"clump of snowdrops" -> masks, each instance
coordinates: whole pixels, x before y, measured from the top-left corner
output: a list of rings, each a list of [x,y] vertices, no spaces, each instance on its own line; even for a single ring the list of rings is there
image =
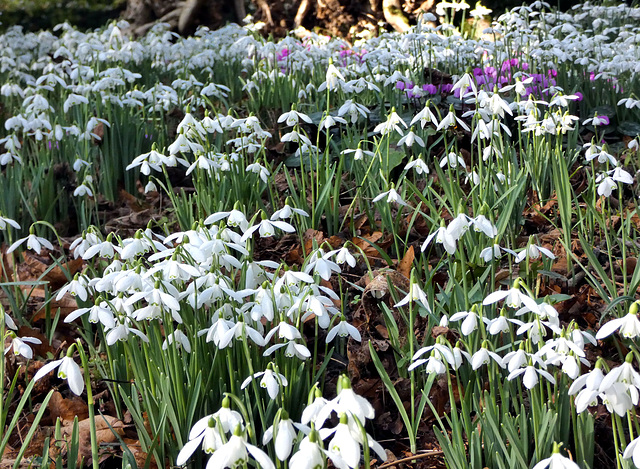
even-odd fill
[[[323,227],[329,235],[351,231],[356,214],[363,214],[391,239],[391,253],[379,252],[389,265],[405,256],[412,242],[417,252],[408,292],[392,292],[410,334],[402,346],[393,314],[384,311],[400,373],[411,381],[412,399],[407,410],[372,346],[372,359],[404,422],[412,453],[418,451],[418,427],[427,406],[436,415],[439,439],[448,467],[594,467],[594,404],[603,404],[611,416],[616,465],[640,467],[635,410],[640,392],[637,304],[640,269],[626,262],[638,254],[634,209],[621,204],[635,188],[639,144],[632,138],[614,152],[608,139],[615,123],[631,137],[639,115],[636,42],[638,9],[582,5],[565,14],[546,12],[542,1],[499,17],[480,39],[466,38],[445,21],[434,28],[423,22],[404,36],[386,33],[353,46],[313,34],[303,40],[290,36],[276,43],[262,40],[249,29],[232,26],[176,41],[160,24],[138,42],[127,38],[119,23],[94,33],[81,33],[64,24],[59,33],[23,34],[15,29],[1,37],[2,103],[15,114],[5,121],[0,228],[13,249],[53,250],[44,228],[67,216],[72,205],[83,233],[71,246],[72,255],[87,264],[59,294],[72,293],[80,305],[65,321],[81,321],[92,353],[105,352],[108,360],[97,362],[120,411],[131,411],[143,449],[161,465],[207,459],[211,467],[233,467],[253,461],[261,467],[357,467],[386,457],[370,433],[374,410],[341,376],[335,398],[324,399],[321,383],[335,347],[362,337],[350,323],[342,269],[368,260],[352,246],[313,245],[300,266],[254,259],[258,239]],[[97,196],[115,200],[119,183],[133,193],[140,178],[142,192],[162,192],[170,199],[179,230],[141,229],[131,238],[101,233]],[[569,298],[543,289],[558,253],[566,257],[569,275],[581,271],[613,317],[595,335],[576,322],[562,321],[555,305]],[[562,234],[550,243],[535,235],[522,239],[525,204],[530,191],[543,204],[555,197],[557,213],[550,221]],[[82,371],[73,357],[78,344],[43,367],[34,380],[55,369],[76,395],[90,390],[86,359]],[[31,337],[18,337],[10,314],[3,318],[13,353],[31,359]],[[617,366],[586,354],[597,340],[612,341],[620,352]],[[447,382],[449,413],[435,410],[428,395],[438,377]],[[418,341],[414,327],[419,316],[452,332]],[[168,172],[177,168],[192,179],[193,193],[173,188]],[[175,108],[182,112],[174,133],[164,115]],[[441,5],[440,16],[451,18],[464,4]],[[433,69],[451,74],[451,84],[434,83]],[[570,177],[580,169],[586,185],[577,189]],[[593,251],[598,243],[608,259],[605,267]],[[448,279],[441,287],[432,280],[438,270]],[[588,264],[572,252],[575,244],[582,248]],[[502,285],[494,281],[499,271],[509,273]],[[47,167],[64,167],[66,180]],[[273,159],[275,142],[286,158]],[[625,275],[618,281],[617,259]],[[14,236],[24,226],[28,236]]]

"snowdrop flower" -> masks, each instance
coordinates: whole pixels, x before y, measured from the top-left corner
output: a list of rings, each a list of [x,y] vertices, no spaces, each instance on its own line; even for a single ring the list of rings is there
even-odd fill
[[[33,232],[26,237],[20,239],[15,242],[8,248],[6,252],[10,253],[14,251],[22,244],[26,242],[26,248],[32,250],[40,255],[42,247],[44,247],[49,250],[53,250],[54,248],[51,242],[44,238],[36,236]]]
[[[625,417],[626,413],[632,409],[637,404],[637,400],[634,402],[633,398],[630,394],[631,389],[637,391],[636,387],[631,387],[624,383],[619,382],[615,382],[599,395],[603,403],[609,412],[618,414],[621,417]]]
[[[246,464],[249,459],[249,454],[253,457],[262,469],[275,469],[275,465],[265,452],[247,442],[245,434],[240,425],[238,425],[229,440],[216,450],[207,463],[207,469],[222,469],[235,467],[239,464]]]
[[[288,112],[284,113],[278,118],[277,122],[281,123],[285,122],[287,126],[294,126],[299,124],[300,120],[307,123],[311,124],[312,122],[311,118],[305,114],[298,112],[293,108]]]
[[[308,274],[313,271],[315,273],[319,274],[322,279],[329,280],[333,272],[340,273],[341,269],[338,264],[330,260],[332,256],[331,252],[325,254],[322,249],[318,249],[309,255],[307,259],[308,263],[304,269],[304,272]]]
[[[347,124],[347,121],[341,117],[337,116],[333,116],[326,114],[322,119],[320,123],[319,127],[323,129],[328,130],[332,127],[338,124]]]
[[[424,148],[425,144],[424,140],[418,136],[411,129],[406,135],[399,140],[398,146],[405,145],[409,148],[413,146],[414,142],[415,143]]]
[[[505,303],[512,308],[518,308],[522,305],[527,306],[532,311],[536,311],[539,309],[537,304],[534,299],[529,296],[525,293],[522,293],[520,289],[520,280],[519,278],[514,281],[513,287],[505,291],[504,290],[496,291],[488,295],[483,301],[482,305],[489,305],[505,299]]]
[[[527,95],[527,88],[525,85],[531,84],[535,78],[531,77],[527,77],[525,80],[520,80],[520,77],[516,77],[516,81],[515,84],[509,85],[503,87],[498,90],[501,93],[505,93],[515,88],[515,92],[521,96]]]
[[[633,177],[626,171],[619,167],[615,168],[615,169],[602,174],[597,177],[595,182],[599,184],[597,191],[598,195],[608,197],[610,196],[613,190],[617,189],[617,185],[616,182],[620,182],[626,184],[633,184]]]
[[[142,332],[134,328],[130,327],[131,321],[130,319],[125,317],[126,318],[118,318],[118,322],[116,324],[113,328],[109,330],[105,337],[108,345],[112,345],[119,341],[124,341],[128,340],[129,334],[131,333],[139,337],[143,341],[148,343],[149,341],[148,337]]]
[[[497,234],[497,227],[492,223],[483,215],[481,214],[470,221],[475,231],[484,233],[488,238],[494,238]]]
[[[340,423],[334,429],[321,429],[320,434],[322,438],[326,438],[333,432],[333,437],[328,445],[329,454],[336,454],[350,468],[356,468],[359,463],[361,455],[360,443],[355,439],[348,425],[348,417],[345,413],[340,416]]]
[[[348,115],[350,120],[352,124],[355,124],[361,116],[366,119],[370,111],[364,105],[357,103],[349,98],[339,109],[338,112],[338,116],[341,117]]]
[[[252,236],[256,230],[262,238],[275,236],[276,228],[286,232],[294,232],[297,230],[287,222],[275,220],[268,220],[263,211],[262,215],[263,219],[258,224],[254,225],[247,229],[241,238],[242,243]]]
[[[187,137],[184,133],[180,133],[176,138],[176,140],[167,147],[170,155],[175,155],[179,153],[195,153],[204,152],[204,147],[198,143],[191,141]],[[182,159],[178,160],[186,166],[190,166],[188,164],[184,164]]]
[[[203,138],[206,136],[207,132],[199,121],[195,119],[191,113],[187,112],[182,120],[178,125],[176,130],[178,134],[184,134],[191,138]]]
[[[513,115],[513,113],[507,102],[497,93],[492,93],[490,97],[480,100],[480,106],[485,109],[489,111],[492,115],[497,116],[504,119],[505,112],[510,115]]]
[[[356,259],[350,252],[346,246],[344,246],[337,250],[331,252],[326,255],[335,255],[334,259],[337,264],[341,265],[345,263],[351,267],[355,267],[356,263]]]
[[[464,213],[459,213],[449,224],[447,227],[447,231],[449,232],[451,236],[457,240],[467,231],[469,227],[473,220]]]
[[[463,319],[461,326],[461,331],[463,335],[467,336],[477,329],[478,325],[478,319],[479,317],[472,307],[472,311],[466,311],[458,312],[451,316],[448,320],[455,322]]]
[[[452,92],[459,89],[460,91],[460,99],[463,99],[466,94],[470,91],[474,94],[477,94],[477,88],[475,82],[473,78],[469,73],[465,73],[454,83],[451,89]]]
[[[204,424],[208,424],[208,419],[212,419],[217,423],[219,422],[224,433],[228,433],[234,430],[239,425],[243,425],[243,419],[240,413],[230,409],[230,401],[229,397],[225,396],[222,401],[221,408],[209,416],[203,418],[196,422],[190,432],[189,437],[191,439],[202,431]]]
[[[413,274],[412,277],[409,288],[409,293],[400,301],[393,307],[400,307],[408,304],[417,301],[429,312],[431,312],[427,297],[425,293],[415,281]]]
[[[65,323],[69,323],[73,321],[84,314],[89,313],[89,323],[96,323],[100,322],[106,329],[111,329],[116,326],[113,311],[109,307],[107,302],[98,298],[93,306],[88,308],[80,308],[70,313],[64,320]]]
[[[346,84],[345,79],[341,72],[334,65],[331,59],[327,68],[325,80],[318,88],[320,92],[326,89],[329,91],[336,91],[341,88]]]
[[[28,359],[33,359],[33,352],[31,348],[28,344],[41,344],[42,342],[38,339],[34,337],[19,337],[14,333],[10,332],[9,336],[11,339],[11,343],[4,351],[4,356],[12,349],[16,356],[20,355]]]
[[[565,108],[569,106],[569,101],[579,100],[579,96],[575,95],[568,95],[556,94],[549,103],[549,107],[556,106]]]
[[[578,326],[574,324],[574,327],[570,334],[572,342],[582,349],[584,349],[585,345],[585,340],[595,346],[598,344],[594,336],[588,332],[580,330]]]
[[[557,334],[561,334],[561,330],[554,322],[548,321],[541,321],[537,313],[536,313],[535,317],[528,322],[523,322],[516,319],[511,319],[512,322],[520,327],[516,331],[516,335],[520,335],[527,333],[528,338],[532,341],[533,344],[538,344],[547,333],[545,327],[550,329],[553,332]],[[533,310],[531,311],[535,312],[537,311]]]
[[[219,84],[211,83],[201,89],[201,94],[205,96],[214,96],[220,98],[224,98],[228,97],[228,94],[231,90],[226,86]]]
[[[285,347],[285,357],[290,358],[295,357],[303,361],[310,358],[311,354],[309,350],[305,345],[296,343],[292,340],[285,343],[276,344],[270,347],[264,351],[263,356],[268,356],[272,354],[275,350]]]
[[[371,157],[375,157],[375,153],[367,150],[363,150],[359,147],[356,149],[347,149],[342,151],[341,154],[345,155],[347,154],[354,153],[354,157],[353,155],[354,160],[361,160],[365,154],[366,155]]]
[[[350,337],[359,342],[361,341],[361,336],[359,332],[355,327],[345,321],[344,316],[339,324],[333,327],[328,333],[325,341],[327,344],[331,342],[337,336],[344,338],[351,336]]]
[[[274,433],[274,425],[271,425],[265,432],[263,436],[263,445],[267,445],[273,438],[275,432],[275,446],[276,457],[281,461],[285,461],[291,453],[296,436],[296,432],[293,421],[289,417],[288,413],[283,409],[279,411],[280,417],[275,431]]]
[[[635,107],[640,109],[640,100],[629,97],[630,98],[624,98],[618,101],[617,104],[619,106],[624,105],[627,109],[631,109]]]
[[[189,440],[180,451],[176,460],[176,466],[184,465],[199,446],[201,446],[203,451],[207,454],[211,454],[224,444],[220,435],[220,431],[217,427],[217,421],[213,416],[207,416],[197,422],[190,431]],[[238,415],[238,419],[236,425],[240,425],[243,419]],[[226,401],[230,398],[225,397]],[[235,411],[229,411],[236,413]]]
[[[326,451],[321,448],[318,441],[319,437],[316,431],[312,430],[309,435],[304,438],[300,443],[297,452],[293,454],[289,462],[289,466],[292,468],[301,469],[312,469],[323,468],[325,465],[325,454],[328,455]]]
[[[543,361],[535,355],[530,354],[526,352],[524,346],[524,342],[522,342],[518,350],[513,350],[505,355],[502,359],[503,369],[505,365],[510,373],[524,366],[525,366],[531,362],[536,363],[536,362],[540,363]]]
[[[363,76],[358,79],[354,79],[347,83],[350,85],[355,93],[360,94],[366,89],[380,93],[381,91],[379,87],[373,83],[367,80]]]
[[[292,142],[301,143],[307,146],[311,146],[311,141],[306,135],[302,134],[296,130],[292,130],[291,132],[284,134],[280,140],[282,142]]]
[[[242,315],[237,322],[232,324],[226,332],[221,336],[218,346],[222,350],[231,344],[233,338],[240,340],[245,339],[250,339],[259,346],[265,346],[265,341],[260,332],[243,321],[242,320]]]
[[[7,313],[3,311],[4,316],[4,320],[6,325],[9,329],[16,330],[18,329],[15,323],[11,317]],[[2,306],[1,308],[0,306],[0,310],[3,310]]]
[[[586,126],[587,125],[591,124],[595,127],[604,125],[605,126],[610,124],[610,119],[606,116],[598,116],[596,112],[596,114],[594,117],[586,119],[582,124]]]
[[[140,155],[133,159],[133,160],[125,169],[128,171],[136,167],[140,166],[140,172],[145,175],[149,175],[152,169],[158,172],[162,172],[162,166],[167,157],[152,149],[151,151]]]
[[[593,370],[580,376],[573,382],[568,391],[569,396],[578,393],[575,399],[576,411],[580,413],[589,407],[597,404],[597,398],[600,393],[600,385],[604,377],[601,367],[602,369],[603,360],[599,358]]]
[[[486,348],[488,344],[486,341],[484,341],[481,348],[472,355],[471,359],[472,369],[475,370],[479,369],[482,366],[490,363],[491,359],[502,368],[504,368],[501,357],[496,353],[491,351]]]
[[[634,405],[637,405],[640,399],[640,374],[632,367],[633,356],[633,352],[630,352],[627,356],[624,363],[610,370],[600,384],[599,391],[602,392],[612,389],[614,384],[617,383],[623,384],[631,398]]]
[[[420,122],[420,125],[423,130],[427,123],[431,123],[437,127],[439,125],[437,117],[433,113],[430,109],[430,101],[425,106],[419,113],[415,115],[413,119],[411,120],[410,124],[412,127],[415,123]]]
[[[314,399],[311,403],[305,407],[302,413],[300,423],[306,425],[313,421],[312,425],[317,425],[316,419],[317,417],[328,403],[330,403],[326,399],[322,397],[322,392],[318,388],[316,383],[309,393],[309,399],[310,401],[312,394]]]
[[[65,357],[61,359],[50,362],[38,370],[33,379],[35,381],[37,381],[56,368],[58,368],[58,378],[67,380],[69,387],[74,394],[81,395],[84,389],[84,379],[80,368],[70,356],[74,347],[70,347]]]
[[[399,135],[403,136],[403,131],[400,127],[401,124],[405,128],[407,128],[407,125],[401,117],[395,112],[395,108],[392,108],[385,122],[382,122],[375,127],[373,131],[375,133],[379,133],[384,136],[390,133],[395,130]]]
[[[112,259],[116,253],[121,253],[122,249],[118,246],[114,245],[111,241],[113,236],[110,234],[105,242],[98,242],[92,245],[87,247],[81,255],[82,259],[87,260],[92,258],[97,255],[98,257]]]
[[[309,217],[309,214],[304,210],[292,207],[287,203],[281,208],[273,213],[270,219],[273,220],[286,219],[291,218],[293,214],[296,214],[305,217]]]
[[[480,253],[480,258],[486,262],[490,262],[493,259],[501,257],[501,250],[515,254],[512,250],[506,250],[497,244],[493,245],[483,249]]]
[[[560,445],[554,442],[554,447],[552,456],[541,461],[536,464],[533,469],[580,469],[580,466],[568,458],[560,454]]]
[[[246,388],[252,380],[256,379],[261,377],[260,384],[261,387],[266,389],[271,399],[275,399],[279,394],[281,386],[285,388],[288,384],[286,377],[279,373],[273,371],[270,363],[265,371],[255,373],[244,380],[241,386],[241,389]]]
[[[393,186],[389,190],[380,194],[373,199],[372,202],[375,203],[385,198],[386,196],[386,202],[389,203],[394,202],[402,206],[406,206],[408,205],[402,198],[398,193]]]
[[[557,357],[565,357],[571,355],[579,356],[582,360],[585,356],[585,353],[581,345],[574,343],[572,339],[574,335],[566,330],[563,330],[560,336],[547,341],[543,347],[538,351],[538,355],[548,357],[547,363],[552,363],[557,366]]]
[[[633,184],[634,178],[628,172],[617,166],[615,169],[609,172],[613,180],[626,184]]]
[[[603,164],[607,162],[614,166],[617,166],[618,162],[612,155],[600,147],[596,145],[590,144],[589,143],[584,145],[588,148],[585,153],[585,157],[586,161],[590,161],[597,158],[598,163]]]
[[[456,115],[452,105],[449,112],[440,122],[437,126],[436,130],[441,131],[439,130],[448,129],[452,127],[456,127],[458,125],[468,132],[471,130],[464,121],[456,116]]]
[[[252,172],[258,174],[260,178],[263,182],[267,183],[270,174],[269,170],[265,167],[256,162],[257,163],[250,164],[246,167],[246,171]]]
[[[518,253],[515,259],[515,262],[518,263],[522,262],[527,256],[531,259],[535,259],[539,258],[543,254],[548,258],[552,260],[556,258],[552,252],[546,248],[530,243],[527,247]]]
[[[448,165],[449,167],[457,169],[458,165],[465,169],[466,169],[466,165],[463,158],[461,156],[457,155],[453,152],[451,152],[442,158],[440,162],[440,167],[442,168]]]
[[[212,320],[212,324],[209,328],[198,331],[198,336],[206,335],[205,342],[213,342],[218,348],[222,349],[221,344],[223,339],[228,331],[235,325],[234,321],[219,316],[221,316],[217,311]],[[229,310],[232,311],[231,305],[229,305]]]
[[[497,335],[501,333],[506,333],[510,330],[509,326],[509,322],[504,314],[502,314],[494,319],[482,318],[487,325],[487,332],[491,335]]]
[[[88,104],[90,100],[84,96],[72,93],[68,96],[63,105],[63,110],[66,115],[72,107],[81,104]]]
[[[443,226],[442,226],[435,231],[436,232],[430,234],[422,245],[420,250],[425,251],[431,240],[435,238],[436,243],[442,244],[448,254],[452,255],[455,253],[457,245],[457,238],[451,234],[449,230]]]
[[[175,342],[177,345],[182,347],[187,353],[191,353],[191,347],[190,342],[187,336],[180,330],[176,330],[176,331],[168,335],[162,345],[162,350],[167,350],[169,345]]]
[[[551,383],[555,385],[556,383],[555,378],[549,373],[543,369],[537,368],[530,364],[524,368],[520,368],[513,371],[508,375],[507,379],[511,381],[512,380],[521,375],[523,375],[523,384],[527,389],[531,389],[536,386],[539,380],[538,375],[542,376],[548,380]]]
[[[291,340],[299,339],[302,337],[299,330],[295,327],[285,322],[281,322],[269,331],[265,337],[265,342],[269,342],[273,336],[277,333],[278,334],[278,338]]]
[[[204,225],[209,225],[226,218],[227,220],[226,222],[228,226],[235,227],[239,227],[241,231],[245,232],[249,226],[249,224],[244,213],[239,210],[235,208],[233,210],[227,211],[217,212],[208,216],[204,221]]]
[[[8,226],[12,226],[16,229],[20,229],[21,228],[19,224],[14,220],[9,218],[0,216],[0,230],[6,230]]]
[[[623,456],[624,459],[628,459],[632,458],[634,464],[637,468],[640,467],[640,436],[630,442],[625,449]]]
[[[458,369],[462,362],[462,355],[464,354],[468,360],[471,357],[465,352],[456,347],[455,353],[446,345],[438,342],[431,346],[423,347],[416,352],[412,358],[413,363],[408,367],[408,372],[425,363],[426,363],[425,371],[429,374],[433,373],[438,374],[443,374],[446,370],[445,362],[449,364],[453,369]],[[430,356],[426,359],[419,357],[430,352]]]
[[[351,387],[351,383],[348,377],[344,375],[340,378],[339,383],[342,387],[337,396],[326,404],[318,413],[315,420],[315,424],[320,427],[324,424],[325,420],[330,416],[331,412],[335,411],[338,415],[343,414],[356,417],[364,425],[367,419],[372,420],[375,416],[375,412],[371,404],[363,397],[356,394]]]
[[[174,320],[181,324],[182,319],[179,313],[181,308],[177,298],[180,296],[176,288],[167,282],[163,282],[156,280],[153,288],[135,293],[128,298],[125,303],[132,306],[141,300],[147,301],[147,306],[141,307],[135,311],[134,318],[138,321],[146,319],[156,319],[161,317],[163,312],[170,312]],[[162,288],[166,288],[170,286],[169,292],[165,292]]]
[[[595,337],[597,340],[601,340],[611,335],[616,331],[623,337],[629,339],[633,339],[640,336],[640,321],[637,316],[639,302],[635,301],[631,306],[628,314],[622,318],[614,319],[609,321],[601,327]]]
[[[89,182],[90,181],[85,181],[79,186],[74,190],[73,195],[77,197],[82,197],[86,195],[90,197],[93,197],[93,193],[91,189],[85,182]],[[86,177],[89,178],[89,176]]]
[[[158,192],[158,189],[156,185],[153,181],[149,180],[145,186],[144,191],[145,194],[147,194],[151,192]]]
[[[611,196],[613,190],[617,189],[617,185],[615,181],[611,177],[604,175],[599,175],[596,179],[596,183],[600,183],[597,190],[598,195],[602,196],[607,197]]]
[[[66,293],[70,293],[74,297],[78,297],[82,301],[86,301],[88,296],[87,287],[89,279],[84,275],[80,275],[76,274],[72,280],[60,289],[58,293],[55,298],[59,302]]]
[[[348,463],[342,456],[342,451],[335,451],[337,445],[348,437],[345,432],[339,437],[337,434],[341,423],[346,426],[349,431],[350,437],[358,444],[358,461],[353,458],[350,462],[355,462],[354,468],[358,467],[360,448],[366,445],[373,450],[382,462],[386,461],[387,457],[385,451],[380,444],[373,439],[368,433],[363,434],[361,425],[358,424],[353,417],[348,414],[344,414],[344,418],[340,417],[340,424],[333,429],[320,429],[319,433],[323,439],[334,433],[334,437],[329,444],[329,450],[328,455],[336,467],[345,467],[345,463],[349,467]],[[344,427],[342,427],[340,432],[344,432]]]
[[[429,168],[427,164],[420,158],[410,161],[404,168],[405,170],[414,169],[415,171],[418,175],[427,174],[429,173]]]

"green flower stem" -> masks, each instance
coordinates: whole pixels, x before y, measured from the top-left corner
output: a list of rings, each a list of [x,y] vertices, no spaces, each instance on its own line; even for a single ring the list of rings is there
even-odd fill
[[[99,456],[96,429],[94,403],[93,393],[92,390],[88,360],[81,343],[77,338],[76,347],[80,355],[82,366],[84,373],[85,384],[87,392],[87,400],[89,416],[91,445],[92,463],[93,469],[99,469]]]

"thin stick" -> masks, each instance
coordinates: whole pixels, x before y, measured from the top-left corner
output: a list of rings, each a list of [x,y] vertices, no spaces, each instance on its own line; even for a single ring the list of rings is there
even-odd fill
[[[393,467],[401,463],[408,462],[418,459],[423,459],[430,456],[442,455],[444,451],[432,451],[424,453],[400,459],[378,466],[378,469],[384,469]]]

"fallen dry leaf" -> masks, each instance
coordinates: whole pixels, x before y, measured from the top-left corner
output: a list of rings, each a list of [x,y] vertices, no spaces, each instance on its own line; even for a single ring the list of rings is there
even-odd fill
[[[52,299],[50,300],[49,307],[50,313],[53,318],[57,312],[59,308],[61,319],[65,318],[72,312],[79,308],[75,297],[69,294],[65,294],[60,300]],[[31,298],[41,300],[35,305],[36,311],[32,318],[32,322],[38,321],[46,318],[47,310],[44,304],[46,293],[43,288],[35,288],[31,295]]]
[[[149,458],[148,453],[144,452],[141,447],[139,440],[135,440],[128,438],[124,438],[123,440],[129,450],[132,454],[135,460],[138,467],[146,467],[147,459]],[[150,459],[149,469],[157,469],[157,464],[154,457]]]
[[[399,263],[397,271],[406,277],[406,278],[410,278],[411,271],[414,259],[415,259],[414,247],[410,246],[403,258]]]
[[[98,445],[115,443],[118,439],[116,435],[123,436],[124,434],[123,423],[115,417],[104,415],[99,415],[94,418],[96,429],[96,437]],[[83,458],[85,466],[91,466],[92,460],[90,426],[90,419],[86,418],[78,423],[79,439],[78,465]],[[63,437],[70,437],[73,430],[73,421],[66,423],[62,429]]]
[[[49,402],[49,408],[51,417],[54,421],[59,417],[64,426],[71,422],[72,423],[76,415],[80,421],[87,419],[89,414],[87,404],[86,402],[79,398],[73,397],[66,400],[59,391],[55,391],[52,396]]]

